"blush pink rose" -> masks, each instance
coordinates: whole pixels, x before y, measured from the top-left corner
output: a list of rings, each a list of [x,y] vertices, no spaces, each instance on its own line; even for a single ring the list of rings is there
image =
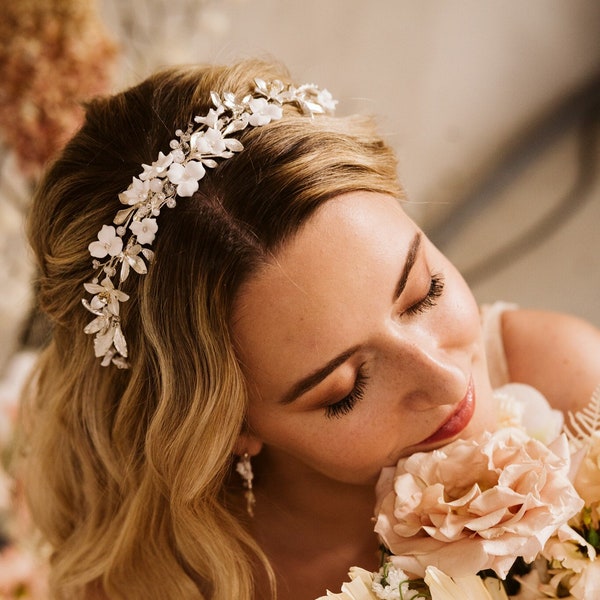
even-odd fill
[[[419,577],[424,576],[426,567],[432,565],[453,577],[461,577],[491,568],[503,579],[517,557],[521,556],[528,562],[534,560],[552,534],[582,509],[583,502],[568,479],[570,456],[566,438],[562,435],[549,447],[516,429],[502,429],[494,433],[487,433],[479,440],[458,440],[442,448],[426,453],[418,453],[399,461],[397,466],[384,469],[377,485],[378,509],[375,529],[394,556],[392,560],[396,567]]]

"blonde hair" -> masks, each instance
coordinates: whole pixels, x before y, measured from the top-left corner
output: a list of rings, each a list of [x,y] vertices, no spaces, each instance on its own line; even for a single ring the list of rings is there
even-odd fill
[[[131,298],[122,308],[122,325],[129,343],[131,368],[126,371],[101,367],[83,330],[90,317],[80,302],[92,271],[88,246],[103,224],[110,224],[119,206],[117,196],[141,170],[141,163],[149,164],[167,147],[175,131],[209,110],[210,90],[249,94],[254,78],[290,80],[282,67],[258,61],[245,61],[226,67],[166,69],[120,95],[94,100],[88,107],[86,122],[45,176],[36,195],[29,223],[30,239],[39,264],[39,303],[53,324],[53,339],[42,355],[26,407],[28,442],[26,462],[28,497],[35,520],[52,547],[52,590],[55,598],[85,599],[99,589],[99,596],[126,600],[176,598],[180,599],[247,600],[253,597],[253,574],[260,566],[272,580],[267,560],[225,500],[234,446],[243,425],[246,408],[246,386],[230,337],[229,316],[238,287],[330,197],[354,190],[370,190],[400,196],[395,157],[375,132],[371,120],[360,118],[305,117],[287,106],[282,120],[243,132],[244,151],[210,171],[193,197],[181,199],[175,209],[163,211],[154,248],[156,256],[147,276],[128,278],[124,290]]]

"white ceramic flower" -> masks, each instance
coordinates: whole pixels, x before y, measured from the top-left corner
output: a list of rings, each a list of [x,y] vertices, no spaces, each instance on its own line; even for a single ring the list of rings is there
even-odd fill
[[[105,331],[98,333],[94,339],[94,351],[96,357],[107,359],[109,363],[114,355],[113,347],[123,357],[127,357],[127,345],[119,322],[113,319],[108,327]]]
[[[243,145],[236,138],[228,138],[224,136],[223,132],[217,129],[210,128],[203,132],[199,132],[192,135],[190,140],[190,144],[193,150],[200,154],[224,158],[229,158],[236,152],[243,150]]]
[[[325,112],[329,108],[318,105],[319,91],[315,85],[302,86],[297,89],[280,81],[266,82],[257,78],[254,93],[238,100],[233,92],[224,92],[222,98],[215,90],[210,93],[214,108],[209,109],[205,116],[196,116],[186,129],[175,130],[176,139],[169,141],[170,153],[159,152],[157,160],[148,165],[142,163],[142,173],[133,178],[128,188],[118,196],[121,203],[128,207],[117,211],[112,225],[103,227],[96,241],[89,245],[93,268],[98,272],[103,272],[109,280],[118,275],[118,286],[127,279],[132,269],[141,276],[147,273],[147,265],[152,259],[153,253],[142,245],[152,244],[158,228],[157,219],[163,206],[175,208],[178,197],[190,197],[199,189],[199,182],[206,174],[205,168],[214,168],[218,164],[215,159],[226,159],[243,150],[243,144],[231,135],[248,127],[265,125],[282,117],[282,103],[293,103],[312,117],[312,112],[306,110],[307,101],[314,105],[314,112]],[[104,351],[102,365],[113,364],[127,369],[127,349],[119,320],[119,303],[127,300],[128,296],[115,289],[113,283],[98,285],[96,276],[91,284],[86,284],[86,291],[96,295],[90,301],[83,299],[83,305],[97,317],[84,328],[85,333],[94,334],[96,354]],[[322,100],[332,107],[329,95],[323,94]],[[125,237],[128,229],[132,232],[130,237]]]
[[[115,227],[113,226],[104,225],[98,234],[98,240],[89,244],[88,248],[91,255],[96,258],[103,258],[108,255],[113,256],[117,256],[122,251],[123,245],[122,239],[117,235]]]
[[[205,117],[200,116],[196,116],[193,120],[197,123],[201,123],[205,125],[209,128],[215,128],[217,125],[220,117],[224,111],[224,107],[221,105],[214,109],[210,109]]]
[[[142,174],[140,174],[139,179],[143,181],[165,176],[166,171],[173,161],[174,157],[172,153],[165,154],[159,151],[159,158],[150,165],[142,164],[144,170]]]
[[[181,197],[190,197],[199,189],[199,182],[204,176],[206,172],[201,162],[192,160],[184,164],[178,163],[174,163],[169,167],[168,174],[168,178],[170,182],[177,186],[177,195]]]
[[[504,578],[517,556],[522,556],[527,563],[534,560],[548,539],[584,506],[568,478],[570,460],[568,444],[564,436],[559,437],[550,448],[517,429],[503,429],[493,434],[487,433],[479,440],[458,440],[438,450],[418,453],[399,461],[397,467],[384,469],[377,487],[379,510],[375,529],[393,554],[390,560],[400,569],[417,576],[423,576],[427,566],[434,565],[453,577],[461,577],[486,569],[493,569],[499,577]]]
[[[151,180],[147,179],[143,181],[135,176],[127,190],[119,194],[119,198],[122,203],[132,206],[141,205],[147,200],[151,189]]]
[[[98,316],[87,325],[83,331],[87,334],[91,334],[102,333],[106,331],[110,325],[111,319],[110,320],[111,315],[106,311],[99,311]]]
[[[131,267],[138,274],[143,275],[147,273],[147,266],[140,254],[140,253],[146,256],[146,257],[150,262],[151,250],[148,256],[148,250],[142,248],[141,244],[135,244],[128,247],[123,254],[123,260],[121,264],[120,281],[123,282],[128,278]]]
[[[291,88],[280,93],[278,97],[286,100],[289,94],[300,94],[302,99],[298,104],[302,110],[303,114],[310,116],[317,114],[322,114],[334,111],[337,103],[326,89],[321,90],[316,86],[312,84],[305,84],[296,90]]]
[[[269,123],[273,120],[277,120],[281,119],[283,113],[280,105],[268,102],[265,98],[253,98],[248,103],[252,113],[249,117],[249,124],[252,126],[263,126]]]
[[[323,89],[318,91],[317,99],[317,103],[323,107],[325,111],[332,112],[336,109],[337,101],[333,97],[331,93],[327,89]]]
[[[124,302],[128,300],[129,296],[120,290],[115,288],[113,283],[108,276],[100,283],[85,283],[83,287],[91,294],[95,294],[89,304],[91,308],[91,312],[101,311],[105,307],[115,316],[119,316],[119,302]]]
[[[140,221],[133,221],[129,227],[136,237],[137,242],[140,244],[151,244],[155,237],[158,227],[156,219],[152,218],[145,218]]]
[[[275,80],[271,82],[267,82],[257,77],[255,80],[256,87],[256,91],[269,100],[273,100],[281,104],[290,101],[290,99],[299,97],[297,90],[294,86],[290,86],[286,89],[283,83],[279,80]]]

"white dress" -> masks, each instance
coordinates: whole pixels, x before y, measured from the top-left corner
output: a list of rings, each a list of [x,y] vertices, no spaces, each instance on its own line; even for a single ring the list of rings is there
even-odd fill
[[[509,375],[502,333],[502,316],[505,311],[517,309],[517,305],[505,302],[494,302],[496,303],[483,305],[481,308],[481,317],[484,343],[490,379],[493,389],[498,388],[509,383]]]
[[[501,302],[481,306],[481,315],[484,343],[490,379],[494,392],[499,427],[517,426],[524,428],[529,435],[547,444],[554,440],[563,430],[564,419],[561,412],[552,408],[542,394],[536,389],[524,383],[515,383],[510,381],[508,367],[502,333],[502,316],[506,311],[518,308],[515,304]]]

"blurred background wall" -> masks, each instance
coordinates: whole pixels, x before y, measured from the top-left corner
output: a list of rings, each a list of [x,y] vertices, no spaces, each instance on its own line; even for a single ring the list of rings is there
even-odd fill
[[[361,112],[378,115],[381,129],[399,155],[399,171],[409,199],[407,210],[464,272],[480,303],[500,299],[578,314],[600,325],[600,184],[597,176],[600,153],[598,148],[600,89],[600,3],[596,0],[371,0],[365,3],[352,0],[99,0],[95,5],[83,0],[51,0],[71,19],[70,4],[92,15],[102,40],[107,69],[95,78],[107,92],[134,83],[160,65],[190,62],[225,62],[244,56],[271,57],[285,62],[298,81],[313,81],[328,89],[340,100],[339,113]],[[35,175],[23,173],[15,156],[14,141],[0,131],[2,167],[0,183],[0,249],[3,258],[0,273],[5,301],[0,303],[0,347],[5,348],[1,363],[17,347],[31,301],[31,276],[20,225]],[[89,54],[88,69],[97,76],[101,59]],[[23,47],[5,45],[7,60]],[[13,4],[35,11],[36,0]],[[46,42],[37,46],[38,59],[48,53]],[[78,40],[80,57],[90,33]],[[30,26],[25,36],[35,37],[36,26]],[[68,35],[80,38],[76,27]],[[18,104],[22,90],[11,100]],[[6,100],[0,89],[0,104]]]

